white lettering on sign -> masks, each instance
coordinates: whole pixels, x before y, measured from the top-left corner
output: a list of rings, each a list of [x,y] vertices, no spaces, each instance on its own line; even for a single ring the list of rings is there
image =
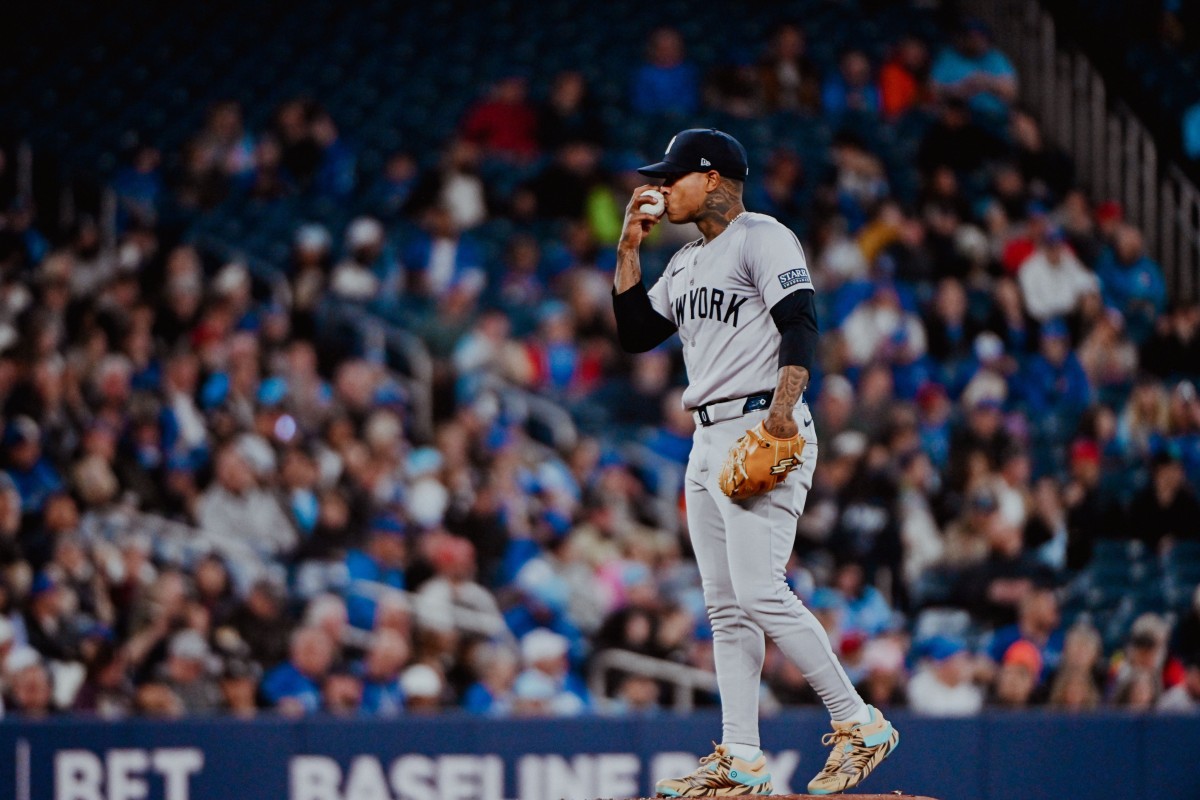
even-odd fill
[[[595,769],[594,757],[587,755],[576,755],[568,762],[565,756],[553,755],[543,756],[543,793],[540,799],[585,797],[591,795],[590,788],[594,783]]]
[[[190,775],[197,773],[203,768],[204,758],[201,750],[193,748],[171,748],[154,750],[152,757],[153,768],[163,776],[165,785],[164,792],[165,800],[189,800],[189,787]]]
[[[293,800],[325,800],[338,797],[341,778],[341,769],[334,759],[323,756],[301,756],[291,758],[289,772],[289,797]]]
[[[504,792],[505,780],[504,763],[501,757],[494,755],[484,756],[483,763],[483,771],[481,783],[481,800],[501,800],[505,797]]]
[[[480,774],[476,757],[463,755],[451,755],[439,759],[437,773],[441,800],[473,800],[480,796]]]
[[[151,750],[126,748],[107,751],[103,757],[87,750],[60,750],[54,757],[54,800],[142,800],[150,795],[149,775],[156,772],[163,780],[165,800],[190,800],[190,777],[202,769],[204,760],[202,751],[196,748],[162,748]]]
[[[107,800],[142,800],[147,797],[149,790],[147,782],[139,776],[147,771],[150,760],[145,751],[134,749],[121,749],[110,751],[107,758]]]
[[[543,796],[541,790],[541,757],[534,755],[525,755],[518,761],[518,783],[517,787],[518,797],[522,800],[540,800]]]
[[[408,754],[388,763],[368,754],[354,757],[345,768],[333,757],[309,754],[289,759],[289,800],[506,800],[506,778],[515,782],[516,800],[558,800],[568,798],[636,796],[658,777],[688,773],[695,767],[696,754],[670,751],[651,757],[648,774],[643,774],[639,757],[629,753],[580,754],[569,756],[554,754],[529,754],[517,760],[515,776],[508,776],[501,756],[454,754],[435,756]],[[191,778],[201,772],[205,764],[204,752],[197,748],[123,748],[97,752],[80,749],[59,750],[54,757],[52,800],[191,800]],[[769,755],[776,792],[787,792],[800,758],[795,750]]]
[[[385,772],[383,764],[374,756],[364,755],[355,757],[344,775],[338,761],[324,756],[299,756],[291,759],[289,770],[289,800],[504,800],[504,762],[498,755],[448,755],[433,757],[411,754],[396,759]]]
[[[394,762],[390,771],[391,785],[399,800],[438,800],[435,782],[435,772],[436,764],[432,758],[418,755],[410,755],[399,758]]]
[[[339,762],[327,756],[308,755],[291,758],[289,769],[289,800],[505,800],[506,773],[503,759],[496,755],[445,754],[437,757],[409,753],[387,764],[370,755],[355,756],[344,770]],[[638,755],[627,753],[578,754],[569,757],[557,754],[527,754],[516,761],[515,777],[516,800],[577,800],[582,798],[639,796],[647,783],[664,776],[688,774],[696,767],[697,755],[686,752],[665,752],[651,758],[649,775],[644,776]],[[88,794],[89,787],[99,785],[101,771],[97,765],[67,765],[81,790],[55,800],[111,800],[102,794]],[[799,759],[795,750],[768,755],[776,791],[786,791]]]
[[[382,768],[377,758],[369,756],[359,756],[354,759],[351,765],[344,795],[344,800],[392,800],[384,775]]]
[[[632,754],[582,754],[569,757],[554,754],[525,756],[518,762],[518,800],[558,800],[562,798],[637,796],[641,766],[638,757]],[[694,763],[695,757],[689,756],[689,761]]]
[[[54,781],[55,785],[55,800],[104,800],[102,788],[104,769],[101,759],[92,752],[84,750],[64,750],[58,752],[55,757]]]

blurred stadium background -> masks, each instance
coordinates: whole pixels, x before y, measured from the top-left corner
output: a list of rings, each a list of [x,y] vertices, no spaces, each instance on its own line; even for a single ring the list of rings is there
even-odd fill
[[[863,694],[901,719],[907,744],[871,784],[951,797],[1198,797],[1200,782],[1186,759],[1200,737],[1200,192],[1200,11],[1186,0],[792,0],[776,3],[502,2],[85,3],[55,1],[16,11],[0,72],[0,795],[17,798],[551,798],[644,793],[658,770],[693,759],[717,730],[709,634],[679,496],[693,422],[679,407],[682,366],[677,340],[634,358],[617,348],[609,298],[615,239],[635,173],[680,128],[712,125],[738,136],[752,157],[746,205],[784,220],[804,241],[821,304],[823,359],[809,392],[823,449],[790,572],[794,590],[817,611]],[[768,745],[801,787],[817,758],[822,716],[802,678],[770,648],[762,700]],[[651,280],[692,230],[661,230],[643,254]]]

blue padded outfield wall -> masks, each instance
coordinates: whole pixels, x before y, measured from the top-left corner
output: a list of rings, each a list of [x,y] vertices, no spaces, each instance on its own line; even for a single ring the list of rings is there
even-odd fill
[[[651,717],[550,720],[490,720],[464,716],[407,717],[392,721],[339,719],[104,723],[62,719],[36,724],[0,722],[0,798],[19,800],[542,800],[626,797],[648,794],[655,776],[689,770],[719,732],[719,717],[707,712],[686,716],[663,714]],[[1051,798],[1194,800],[1200,797],[1200,718],[1097,715],[1072,717],[1037,714],[997,714],[966,720],[942,720],[894,715],[902,736],[899,749],[867,784],[867,790],[926,794],[946,800],[1013,800]],[[816,712],[791,712],[763,720],[764,745],[772,752],[777,791],[800,791],[825,758],[819,740],[828,723]]]

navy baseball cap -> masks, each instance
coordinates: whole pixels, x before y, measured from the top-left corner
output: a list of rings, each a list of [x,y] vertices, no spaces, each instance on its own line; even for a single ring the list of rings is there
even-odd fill
[[[966,646],[964,642],[956,637],[937,635],[926,641],[919,649],[924,652],[925,656],[937,662],[941,662],[966,650]]]
[[[698,128],[681,131],[673,137],[667,147],[662,161],[637,169],[639,173],[652,177],[667,177],[678,176],[693,172],[707,172],[713,169],[724,177],[744,181],[748,173],[747,155],[745,149],[733,136],[713,128],[704,129]]]
[[[1066,338],[1070,335],[1066,324],[1060,318],[1053,318],[1043,324],[1041,330],[1041,335],[1043,339],[1050,338]]]
[[[992,31],[987,22],[978,17],[969,17],[961,24],[961,32],[968,34],[981,34],[990,39],[992,38]]]
[[[397,519],[390,515],[378,515],[370,522],[370,530],[372,534],[405,537],[407,533],[405,526]]]

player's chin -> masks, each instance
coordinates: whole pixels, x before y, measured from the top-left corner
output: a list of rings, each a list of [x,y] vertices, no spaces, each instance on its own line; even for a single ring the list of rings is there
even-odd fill
[[[668,206],[665,211],[662,218],[674,224],[680,224],[687,221],[686,216],[683,214]]]

